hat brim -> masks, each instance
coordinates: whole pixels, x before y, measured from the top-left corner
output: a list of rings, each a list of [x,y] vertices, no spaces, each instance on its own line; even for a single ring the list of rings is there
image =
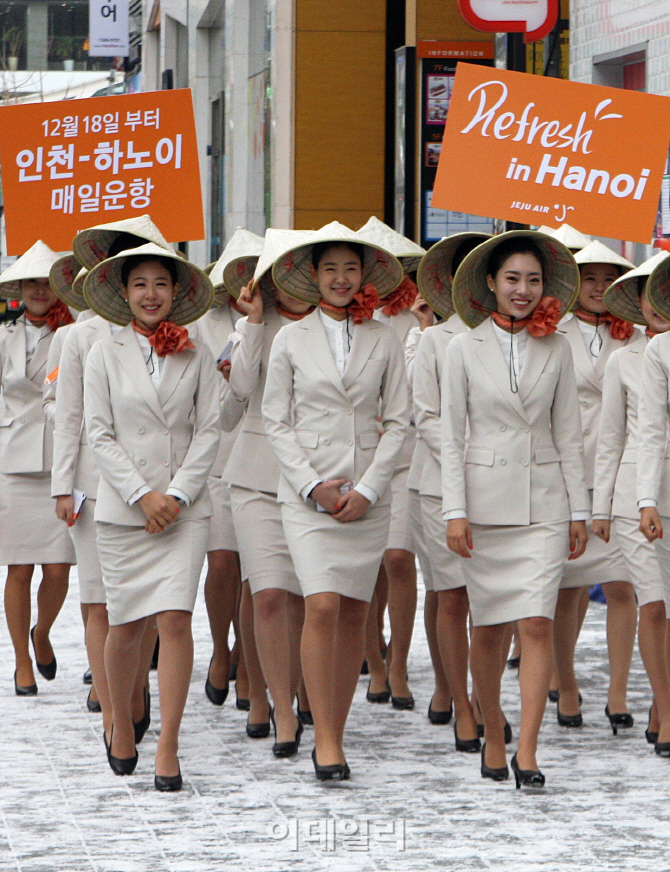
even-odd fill
[[[580,284],[579,269],[569,249],[551,236],[535,231],[515,230],[490,238],[468,254],[459,267],[454,278],[452,296],[456,311],[467,326],[474,328],[498,309],[495,294],[488,288],[487,279],[489,258],[498,246],[509,239],[525,237],[534,242],[543,254],[546,275],[543,286],[543,296],[551,296],[558,300],[562,314],[568,312],[578,297]]]
[[[61,258],[52,266],[49,276],[50,285],[55,294],[69,307],[82,311],[88,307],[82,293],[77,292],[76,280],[82,267],[72,253]],[[79,282],[78,288],[82,288],[83,282]]]
[[[124,326],[131,322],[134,317],[128,304],[122,295],[122,282],[121,277],[123,265],[128,258],[138,256],[157,258],[165,257],[174,260],[177,270],[178,288],[167,320],[181,326],[191,323],[199,318],[209,310],[214,300],[214,290],[208,276],[199,268],[193,264],[153,243],[134,249],[125,251],[100,263],[89,272],[84,283],[84,295],[89,307],[102,317],[113,323]]]
[[[670,257],[669,252],[659,252],[650,259],[613,282],[605,292],[603,299],[604,304],[611,313],[620,318],[640,325],[647,326],[647,322],[642,313],[640,305],[640,296],[638,280],[642,276],[645,280],[645,288],[654,269]]]
[[[423,257],[418,269],[417,278],[417,286],[422,297],[433,310],[437,314],[446,320],[454,314],[455,310],[452,298],[452,268],[454,256],[461,245],[468,240],[477,240],[484,242],[491,237],[490,234],[479,232],[464,232],[451,235],[434,244]]]
[[[670,257],[659,263],[650,275],[645,288],[647,299],[658,315],[666,321],[670,321]]]
[[[330,246],[358,244],[363,247],[364,255],[362,286],[370,283],[376,287],[380,299],[387,297],[403,280],[405,272],[399,260],[388,252],[364,240],[342,237],[328,239],[318,239],[314,242],[300,245],[288,251],[275,262],[272,268],[272,278],[276,286],[294,298],[317,306],[322,298],[317,284],[312,277],[312,254],[314,245],[324,243]]]

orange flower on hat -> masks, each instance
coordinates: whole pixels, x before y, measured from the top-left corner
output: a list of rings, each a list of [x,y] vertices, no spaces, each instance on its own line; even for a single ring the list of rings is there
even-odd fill
[[[414,281],[407,276],[403,280],[395,290],[383,300],[384,304],[382,311],[386,316],[394,316],[412,306],[418,293],[418,288]]]
[[[368,283],[362,287],[360,291],[355,294],[352,301],[347,308],[349,313],[352,317],[355,324],[359,324],[366,320],[372,319],[374,312],[379,306],[381,302],[376,288],[373,284]]]

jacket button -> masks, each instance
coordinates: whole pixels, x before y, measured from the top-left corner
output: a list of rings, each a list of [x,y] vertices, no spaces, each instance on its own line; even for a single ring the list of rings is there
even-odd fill
[[[165,428],[163,430],[163,434],[166,435],[167,435],[169,431],[167,430],[169,429]]]
[[[500,461],[500,464],[504,466],[507,462],[506,459],[502,458]]]
[[[523,426],[523,432],[528,433],[529,431],[529,427],[525,426],[524,428]]]
[[[528,460],[523,460],[522,462],[522,466],[527,467],[528,467],[529,464]]]
[[[330,412],[326,409],[325,408],[322,412],[322,415],[327,416],[329,413]]]
[[[501,426],[500,424],[500,431],[503,432],[507,430],[506,425],[502,424]]]
[[[353,414],[353,410],[351,409],[347,409],[347,413],[348,415],[352,415]]]
[[[330,439],[326,438],[325,440],[324,438],[324,444],[329,445],[330,445]]]
[[[347,444],[350,446],[354,445],[353,444],[353,440],[347,440]]]
[[[590,434],[590,429],[585,429],[583,432],[585,436],[591,435]]]
[[[143,435],[145,433],[145,429],[142,427],[140,427],[138,431],[140,435]]]
[[[163,461],[163,465],[164,467],[168,467],[169,466],[169,462],[167,461]]]
[[[146,464],[146,460],[142,458],[139,460],[139,464],[143,466],[144,465]]]

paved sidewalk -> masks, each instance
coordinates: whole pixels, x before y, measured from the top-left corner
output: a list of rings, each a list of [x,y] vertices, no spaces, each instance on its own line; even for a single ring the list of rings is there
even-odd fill
[[[51,638],[60,664],[54,683],[39,682],[39,697],[19,700],[12,691],[13,658],[3,617],[0,627],[0,869],[24,872],[214,872],[234,870],[249,872],[384,870],[494,870],[501,872],[577,870],[661,872],[670,868],[670,762],[658,759],[643,738],[650,695],[637,653],[631,679],[630,706],[636,718],[635,728],[614,738],[603,713],[606,700],[604,607],[592,604],[578,650],[585,723],[582,730],[561,730],[550,705],[541,736],[540,762],[548,780],[545,791],[532,794],[515,790],[513,780],[498,785],[480,778],[478,756],[455,753],[452,727],[432,726],[425,717],[431,693],[430,666],[419,613],[410,666],[410,683],[418,703],[414,712],[394,712],[390,706],[371,706],[365,702],[366,679],[361,679],[349,721],[348,758],[353,774],[349,783],[322,785],[315,781],[311,760],[311,729],[307,728],[297,760],[276,760],[271,753],[272,740],[249,740],[244,733],[245,714],[234,708],[234,694],[219,711],[206,700],[203,690],[210,650],[202,588],[195,613],[196,664],[182,732],[181,765],[186,787],[179,795],[159,795],[153,788],[153,757],[159,726],[156,680],[152,673],[153,724],[141,747],[137,772],[132,778],[115,778],[105,761],[100,716],[86,713],[86,688],[80,683],[85,664],[75,571],[68,599]],[[519,714],[516,673],[504,674],[504,708],[516,734]]]

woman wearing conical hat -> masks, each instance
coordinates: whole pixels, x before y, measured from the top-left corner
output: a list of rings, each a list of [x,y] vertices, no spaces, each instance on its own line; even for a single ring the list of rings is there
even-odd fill
[[[653,692],[653,701],[646,737],[649,742],[670,743],[670,685],[666,644],[666,604],[670,607],[670,585],[665,589],[655,548],[645,538],[639,527],[640,514],[636,495],[637,447],[639,440],[638,409],[643,377],[643,363],[646,347],[653,336],[665,333],[670,329],[670,322],[660,317],[650,303],[646,293],[647,280],[656,267],[669,257],[667,252],[661,252],[614,282],[605,293],[604,301],[609,311],[619,318],[645,326],[645,334],[637,330],[637,340],[614,352],[606,365],[603,388],[603,402],[596,457],[592,532],[607,542],[611,536],[617,542],[626,563],[634,588],[639,610],[639,648]],[[621,716],[607,708],[614,733],[629,720],[626,715]]]
[[[626,699],[628,677],[635,637],[637,614],[634,593],[626,564],[614,540],[606,543],[599,537],[591,536],[583,560],[566,563],[557,607],[554,638],[556,667],[558,680],[557,717],[559,724],[565,727],[579,727],[582,723],[579,691],[574,670],[575,649],[584,616],[583,599],[588,588],[600,582],[607,600],[607,621],[610,676],[608,707],[610,713],[622,716],[620,726],[633,726]],[[606,289],[633,265],[596,239],[574,256],[580,271],[579,296],[572,316],[557,328],[571,346],[580,401],[580,414],[586,461],[587,485],[593,492],[596,445],[601,413],[603,383],[606,364],[612,354],[636,339],[633,325],[609,312],[603,301]]]
[[[240,620],[249,684],[250,706],[246,730],[250,738],[266,738],[274,724],[275,740],[272,750],[276,757],[289,757],[298,753],[303,726],[292,707],[300,679],[299,651],[304,608],[301,591],[284,533],[277,496],[280,473],[263,427],[261,408],[274,338],[284,325],[300,321],[311,309],[310,305],[283,294],[273,283],[271,271],[276,260],[299,241],[307,239],[310,233],[270,229],[266,231],[263,247],[254,269],[247,263],[241,272],[249,281],[241,288],[232,281],[227,287],[246,317],[238,321],[234,335],[228,393],[223,402],[223,426],[228,428],[227,417],[236,404],[245,404],[246,414],[223,474],[229,485],[233,518],[242,567],[243,585]],[[273,707],[268,703],[266,685],[271,695]]]
[[[509,778],[500,705],[501,649],[506,624],[516,621],[522,647],[519,677],[522,707],[518,749],[511,762],[517,786],[542,787],[546,782],[537,762],[537,741],[546,703],[552,664],[552,625],[564,560],[581,556],[587,543],[588,494],[584,482],[584,457],[578,415],[578,399],[569,346],[555,331],[559,321],[577,297],[578,269],[569,250],[551,238],[533,231],[512,231],[484,242],[467,256],[456,273],[452,292],[456,310],[472,330],[454,337],[447,348],[442,386],[442,463],[443,506],[449,549],[461,556],[473,622],[470,662],[486,733],[481,755],[481,776],[497,780]]]
[[[265,429],[281,471],[278,494],[285,533],[305,601],[305,619],[301,648],[303,671],[315,727],[314,769],[318,780],[347,779],[350,774],[344,751],[344,731],[363,656],[366,617],[388,538],[391,509],[391,484],[409,424],[407,384],[402,349],[392,330],[372,318],[379,299],[391,293],[403,278],[402,267],[394,257],[335,221],[275,262],[273,279],[287,294],[318,307],[308,317],[279,331],[272,348],[263,405]]]
[[[208,483],[213,505],[207,556],[207,573],[204,590],[213,647],[205,688],[206,696],[213,705],[222,706],[227,697],[231,659],[228,640],[231,623],[235,623],[236,645],[241,645],[237,616],[238,603],[240,594],[240,562],[230,501],[230,492],[223,473],[239,431],[244,408],[241,404],[235,404],[239,419],[231,431],[222,430],[219,449]],[[233,304],[241,289],[252,275],[263,245],[263,238],[242,228],[238,228],[209,274],[215,293],[215,306],[198,321],[199,334],[217,361],[232,339],[238,320],[245,315]],[[244,672],[244,654],[240,658],[240,681]],[[228,292],[227,284],[234,288],[233,294]],[[231,355],[229,350],[227,357],[229,365]]]
[[[412,421],[392,484],[392,512],[389,536],[375,596],[371,604],[368,623],[366,654],[370,675],[370,682],[367,697],[368,701],[386,702],[390,699],[394,708],[400,710],[412,709],[415,703],[408,684],[408,656],[411,643],[416,611],[417,584],[415,558],[416,547],[409,512],[408,478],[410,465],[416,444],[416,432]],[[392,327],[402,346],[406,347],[410,332],[419,322],[411,310],[417,296],[417,286],[409,275],[415,273],[426,250],[373,216],[358,232],[362,239],[380,247],[398,258],[405,272],[403,280],[393,292],[381,302],[374,314],[375,319]],[[378,605],[377,598],[383,584],[387,586],[388,607],[392,642],[392,651],[385,664],[379,652],[377,622]]]
[[[73,320],[70,312],[54,293],[49,284],[49,270],[59,256],[40,240],[0,276],[0,297],[22,300],[25,310],[15,322],[5,322],[0,330],[0,386],[3,415],[0,425],[0,565],[8,566],[4,603],[7,622],[16,658],[15,693],[22,696],[36,695],[37,689],[29,648],[31,641],[38,672],[50,681],[56,676],[57,662],[48,636],[67,595],[70,564],[75,563],[75,555],[67,531],[57,519],[50,504],[51,463],[53,444],[51,428],[45,421],[42,406],[48,351],[57,329]],[[31,581],[36,565],[42,565],[42,579],[39,590],[37,623],[31,628]]]
[[[212,508],[206,482],[218,449],[220,434],[219,378],[209,349],[198,341],[192,342],[184,325],[196,320],[210,308],[214,294],[210,280],[200,269],[151,242],[100,262],[88,275],[84,291],[91,307],[106,320],[124,327],[114,338],[97,341],[88,352],[84,377],[84,407],[87,435],[101,476],[96,499],[97,546],[105,587],[109,625],[105,649],[105,663],[113,717],[104,737],[109,765],[117,775],[133,774],[138,758],[131,702],[145,627],[155,615],[161,640],[158,674],[162,730],[156,753],[154,785],[159,792],[180,790],[182,783],[178,754],[179,731],[192,671],[193,657],[191,618],[207,546]]]

